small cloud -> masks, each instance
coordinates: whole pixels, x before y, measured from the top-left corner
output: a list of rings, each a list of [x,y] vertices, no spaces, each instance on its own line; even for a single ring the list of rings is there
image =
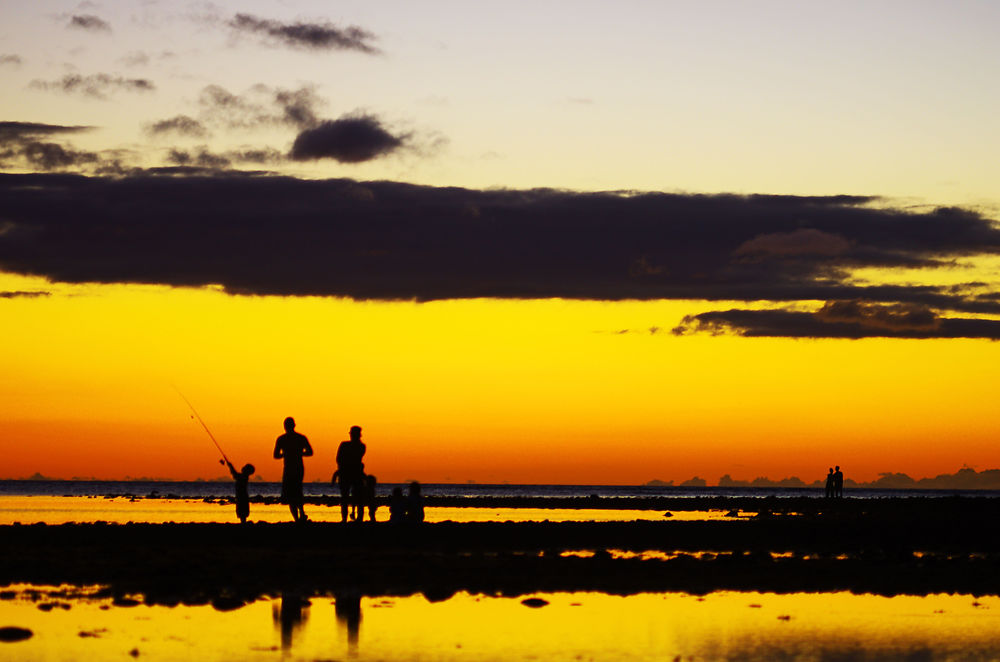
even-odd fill
[[[159,135],[172,133],[184,136],[197,137],[204,137],[208,135],[208,132],[202,123],[192,117],[185,115],[177,115],[177,116],[152,123],[145,128],[148,134],[155,135]]]
[[[258,35],[271,42],[297,49],[312,50],[351,50],[369,54],[376,54],[381,52],[370,43],[376,38],[372,33],[357,26],[342,28],[328,22],[305,23],[307,22],[285,23],[274,20],[260,18],[249,14],[239,13],[226,24],[236,32]]]
[[[108,22],[94,15],[73,15],[66,27],[96,32],[111,32],[111,27]]]
[[[51,293],[47,291],[0,291],[0,299],[28,298],[49,297]]]
[[[254,86],[244,94],[235,94],[218,85],[209,85],[202,89],[198,102],[202,109],[201,118],[211,124],[232,128],[255,128],[261,126],[283,125],[301,129],[313,128],[320,123],[316,112],[326,103],[310,85],[291,90],[260,85]]]
[[[133,51],[119,59],[125,66],[132,67],[136,67],[147,66],[150,62],[151,58],[148,54],[140,51]]]
[[[300,132],[294,141],[289,157],[294,160],[314,160],[324,158],[330,158],[343,163],[358,163],[372,160],[390,153],[401,147],[408,139],[410,135],[395,136],[388,132],[376,117],[369,115],[354,117],[345,117],[335,120],[322,122],[317,127]]]
[[[23,63],[23,59],[19,55],[13,54],[0,54],[0,66],[4,66],[19,67]]]
[[[147,92],[155,89],[155,85],[147,79],[127,78],[120,76],[101,73],[84,76],[79,74],[68,74],[55,81],[49,81],[35,80],[30,83],[30,87],[37,89],[81,95],[99,99],[106,99],[108,94],[119,91],[138,92]]]
[[[168,152],[167,159],[170,163],[180,166],[219,170],[228,168],[234,163],[240,163],[273,164],[282,162],[285,158],[281,152],[271,147],[245,147],[240,149],[223,152],[212,152],[205,146],[201,146],[193,150],[172,149]]]

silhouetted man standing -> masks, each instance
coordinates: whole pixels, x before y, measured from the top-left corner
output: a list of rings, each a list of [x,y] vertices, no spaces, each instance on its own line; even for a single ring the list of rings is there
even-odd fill
[[[834,475],[834,468],[829,468],[828,474],[826,478],[825,491],[825,498],[832,498],[835,492],[834,487],[835,476]]]
[[[834,480],[834,493],[835,497],[839,498],[843,498],[843,485],[844,477],[839,465],[835,467]]]
[[[313,450],[307,438],[294,430],[296,421],[291,417],[287,417],[284,421],[285,433],[277,438],[274,450],[274,459],[284,459],[282,483],[282,500],[289,505],[291,514],[296,522],[307,520],[304,510],[303,481],[304,475],[303,457],[312,456]]]

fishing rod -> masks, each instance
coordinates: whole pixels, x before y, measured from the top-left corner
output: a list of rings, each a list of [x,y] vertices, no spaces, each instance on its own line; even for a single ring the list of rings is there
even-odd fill
[[[231,464],[223,450],[206,424],[192,404],[174,384],[173,388],[189,407],[194,415],[193,418],[196,418],[208,435],[222,456],[223,460],[220,460],[220,464],[231,465]]]

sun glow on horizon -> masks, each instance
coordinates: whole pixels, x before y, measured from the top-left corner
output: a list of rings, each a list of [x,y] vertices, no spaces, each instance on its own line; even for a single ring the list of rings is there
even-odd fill
[[[292,414],[317,451],[307,463],[307,480],[330,480],[336,446],[354,423],[364,427],[369,469],[384,481],[636,484],[654,479],[682,481],[697,475],[713,484],[719,476],[817,479],[834,463],[845,466],[849,478],[872,481],[883,471],[900,471],[917,478],[952,471],[963,465],[1000,466],[1000,453],[994,449],[998,426],[989,394],[997,343],[978,340],[792,340],[700,335],[677,337],[668,331],[699,303],[682,301],[463,300],[383,303],[327,298],[238,297],[211,288],[189,289],[131,285],[64,285],[5,275],[2,290],[51,291],[51,295],[0,300],[9,327],[0,354],[6,376],[0,383],[0,435],[7,477],[48,476],[211,478],[218,475],[215,449],[170,385],[176,385],[192,402],[230,456],[254,463],[268,480],[280,475],[280,465],[269,457],[283,417]]]

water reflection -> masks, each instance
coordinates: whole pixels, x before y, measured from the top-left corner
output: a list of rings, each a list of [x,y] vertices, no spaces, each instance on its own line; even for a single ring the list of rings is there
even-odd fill
[[[335,593],[335,611],[337,620],[341,628],[346,629],[348,646],[348,651],[352,656],[357,654],[361,620],[361,593],[352,589]]]
[[[0,644],[0,658],[15,660],[105,660],[126,658],[135,649],[143,660],[213,659],[279,660],[286,659],[426,660],[467,661],[534,659],[556,662],[593,659],[666,660],[786,660],[808,662],[857,662],[899,660],[923,661],[1000,660],[1000,598],[960,595],[882,597],[850,594],[790,594],[721,592],[698,596],[677,593],[616,596],[594,593],[562,593],[506,598],[460,593],[437,602],[420,595],[401,597],[366,597],[349,589],[328,597],[312,597],[289,590],[270,601],[260,600],[234,610],[220,611],[209,606],[116,606],[110,596],[24,586],[0,590],[0,624],[31,630],[30,639]],[[72,608],[43,608],[57,600]],[[265,627],[270,610],[274,629]]]
[[[282,651],[288,651],[292,649],[294,635],[303,627],[308,618],[308,609],[310,605],[310,601],[293,592],[283,592],[278,602],[272,604],[272,619],[276,628],[280,633]]]

